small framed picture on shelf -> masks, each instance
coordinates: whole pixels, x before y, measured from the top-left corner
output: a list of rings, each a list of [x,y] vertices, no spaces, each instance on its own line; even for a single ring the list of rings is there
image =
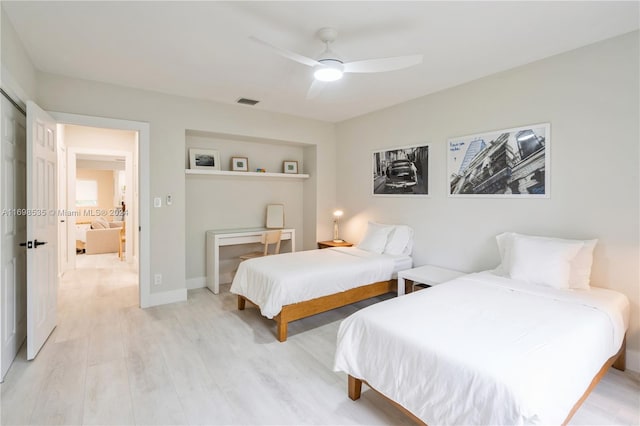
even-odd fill
[[[215,150],[190,148],[189,151],[190,163],[190,169],[218,170],[220,170],[220,160],[219,151]]]
[[[296,161],[288,161],[288,160],[283,162],[283,172],[286,174],[297,174],[298,172],[298,162]]]
[[[244,157],[232,157],[231,160],[231,170],[234,171],[244,171],[244,172],[248,171],[248,158]]]

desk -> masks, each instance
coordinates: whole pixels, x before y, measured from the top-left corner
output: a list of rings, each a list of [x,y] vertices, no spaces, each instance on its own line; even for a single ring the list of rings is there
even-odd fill
[[[270,229],[261,227],[251,228],[227,229],[210,230],[206,232],[206,273],[207,287],[215,294],[219,294],[219,275],[220,247],[224,246],[242,244],[251,244],[260,243],[262,234]],[[291,240],[291,251],[295,253],[295,229],[282,229],[281,240]]]

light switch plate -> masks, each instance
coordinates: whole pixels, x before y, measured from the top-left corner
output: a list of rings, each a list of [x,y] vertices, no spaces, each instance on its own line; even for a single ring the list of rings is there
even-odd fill
[[[162,206],[162,202],[161,197],[155,197],[154,200],[154,207],[157,208],[161,207]]]

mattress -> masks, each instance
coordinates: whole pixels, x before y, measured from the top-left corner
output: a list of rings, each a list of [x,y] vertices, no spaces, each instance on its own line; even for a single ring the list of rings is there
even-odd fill
[[[259,306],[262,314],[268,318],[272,318],[280,312],[283,306],[337,293],[368,284],[392,279],[397,271],[411,268],[411,256],[395,256],[373,253],[353,247],[339,247],[319,250],[313,250],[262,257],[245,261],[240,264],[231,286],[231,292],[245,297]]]
[[[392,299],[360,310],[343,321],[339,330],[334,369],[367,381],[374,388],[401,405],[429,425],[450,424],[561,424],[607,360],[619,350],[628,326],[629,304],[627,297],[611,290],[599,289],[571,291],[533,285],[484,272],[469,275],[399,298]]]

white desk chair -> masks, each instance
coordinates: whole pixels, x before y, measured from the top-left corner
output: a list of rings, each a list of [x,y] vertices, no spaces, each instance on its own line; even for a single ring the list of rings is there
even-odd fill
[[[267,231],[262,234],[261,238],[261,242],[264,246],[264,250],[261,252],[253,252],[245,254],[240,256],[241,261],[253,258],[267,256],[271,254],[279,254],[280,248],[282,230],[275,230],[273,231]],[[275,249],[273,253],[269,253],[269,246],[275,243]]]

